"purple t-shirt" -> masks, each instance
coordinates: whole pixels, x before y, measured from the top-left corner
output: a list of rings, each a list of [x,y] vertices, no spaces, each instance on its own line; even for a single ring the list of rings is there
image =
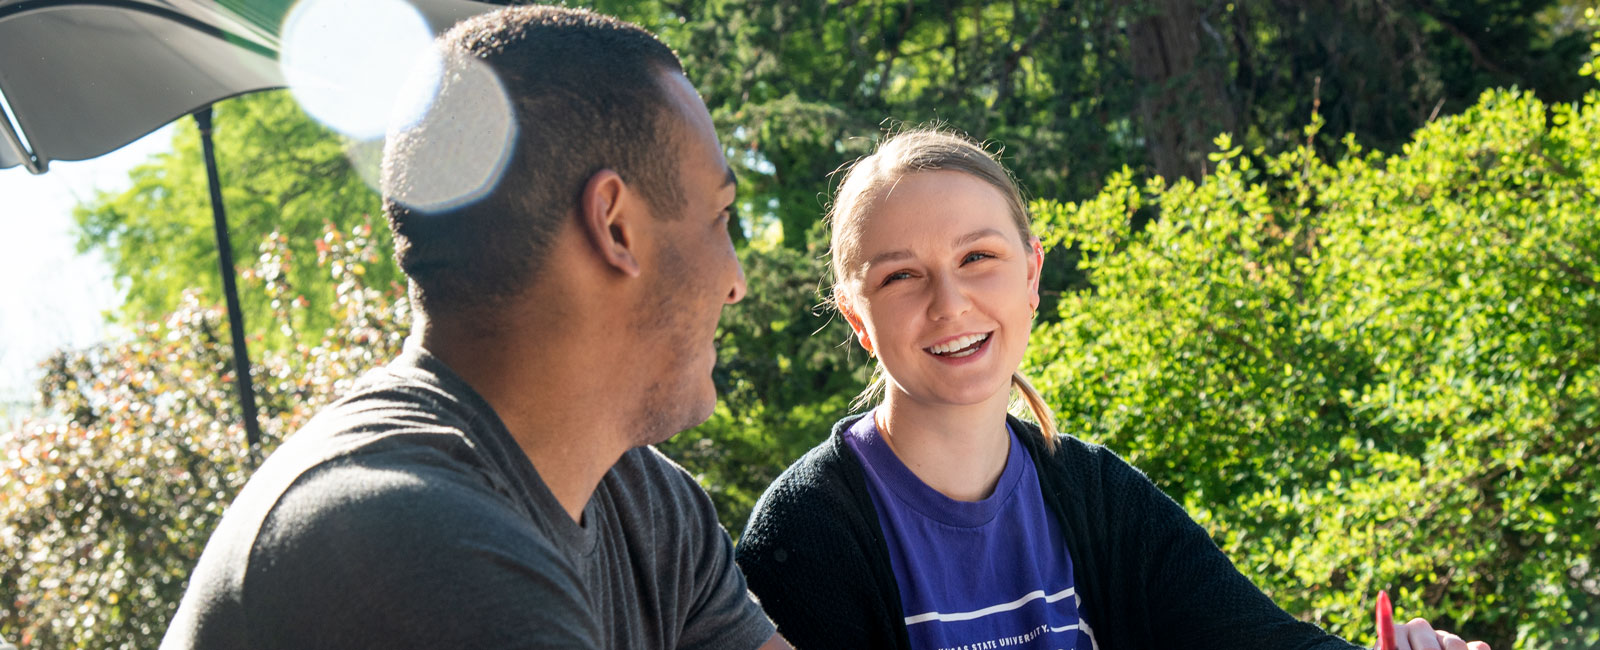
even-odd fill
[[[1009,648],[1091,650],[1097,648],[1090,627],[1079,619],[1081,601],[1074,587],[1071,561],[1057,520],[1047,511],[1034,465],[1013,431],[1008,428],[1011,443],[1006,465],[992,495],[976,503],[949,499],[921,481],[892,451],[879,434],[872,413],[849,428],[845,440],[863,463],[872,500],[884,532],[912,647],[921,650],[975,650]]]

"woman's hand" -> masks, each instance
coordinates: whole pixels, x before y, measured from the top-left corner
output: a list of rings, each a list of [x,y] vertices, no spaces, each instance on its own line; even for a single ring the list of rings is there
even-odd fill
[[[1444,631],[1434,630],[1426,619],[1416,618],[1407,623],[1394,625],[1395,650],[1490,650],[1490,646],[1482,641],[1467,642],[1457,635]]]

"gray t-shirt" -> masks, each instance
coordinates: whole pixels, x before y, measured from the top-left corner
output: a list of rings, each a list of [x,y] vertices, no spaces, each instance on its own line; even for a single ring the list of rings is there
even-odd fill
[[[241,491],[203,552],[162,648],[755,648],[774,633],[733,562],[731,540],[718,523],[710,500],[687,473],[650,447],[631,450],[606,474],[585,509],[581,527],[568,516],[487,403],[437,359],[412,348],[389,366],[368,373],[354,391],[329,407],[271,456]]]

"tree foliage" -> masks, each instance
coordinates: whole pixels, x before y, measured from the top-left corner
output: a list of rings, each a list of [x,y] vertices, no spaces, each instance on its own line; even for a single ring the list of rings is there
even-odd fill
[[[1080,246],[1092,288],[1061,300],[1058,321],[1037,330],[1029,360],[1067,432],[1108,445],[1142,468],[1206,524],[1225,551],[1284,606],[1358,640],[1370,634],[1370,598],[1379,588],[1397,589],[1403,616],[1426,615],[1443,627],[1487,638],[1497,648],[1593,647],[1600,639],[1600,491],[1600,258],[1600,192],[1600,91],[1578,104],[1546,106],[1525,92],[1494,91],[1464,113],[1429,124],[1396,156],[1364,151],[1352,140],[1338,162],[1325,162],[1306,146],[1277,156],[1247,155],[1227,137],[1218,138],[1214,173],[1201,182],[1137,183],[1125,172],[1090,202],[1037,204],[1052,244]],[[1160,215],[1142,231],[1129,228],[1131,217],[1148,206]]]
[[[234,257],[245,270],[254,266],[255,247],[271,232],[283,236],[302,248],[318,238],[329,221],[344,231],[381,211],[378,196],[352,168],[341,140],[305,115],[286,91],[252,94],[217,104],[214,138]],[[119,193],[102,193],[76,210],[80,248],[101,250],[127,295],[120,315],[130,324],[160,319],[183,303],[192,290],[205,305],[222,301],[208,184],[197,130],[190,119],[177,123],[171,152],[159,154],[131,171],[131,187]],[[291,330],[319,332],[337,321],[327,314],[335,299],[336,284],[316,263],[315,255],[288,255],[281,272],[316,309],[296,315],[306,321],[288,324]],[[248,329],[272,346],[290,346],[267,293],[240,291]],[[401,277],[391,258],[387,254],[365,264],[378,286]],[[389,247],[387,227],[373,233],[387,251]]]
[[[753,217],[780,221],[786,245],[802,250],[821,210],[822,179],[842,162],[867,150],[879,123],[945,121],[977,137],[1004,144],[1007,164],[1035,195],[1072,201],[1092,196],[1123,165],[1170,178],[1200,176],[1215,133],[1234,132],[1247,146],[1282,151],[1300,143],[1300,127],[1319,101],[1334,138],[1351,132],[1364,144],[1391,151],[1432,116],[1464,110],[1485,88],[1514,85],[1539,91],[1549,101],[1572,101],[1582,93],[1574,62],[1583,50],[1584,33],[1557,28],[1540,16],[1566,4],[1553,0],[1475,0],[1451,3],[1397,3],[1351,0],[1300,2],[1196,2],[1192,0],[1016,1],[999,3],[976,0],[751,3],[728,0],[662,2],[669,17],[658,24],[683,55],[736,156]]]
[[[1247,147],[1278,151],[1298,144],[1300,126],[1318,102],[1331,131],[1388,152],[1433,115],[1457,113],[1487,87],[1515,85],[1538,92],[1546,101],[1574,101],[1582,88],[1573,63],[1582,51],[1584,35],[1544,16],[1588,0],[1477,0],[1449,3],[1396,3],[1359,0],[1300,2],[1195,2],[1191,0],[1110,0],[1082,3],[1036,0],[995,3],[980,0],[793,2],[599,0],[594,7],[650,27],[678,50],[712,111],[741,181],[742,238],[777,223],[785,246],[804,251],[813,245],[830,171],[868,149],[885,119],[910,125],[938,119],[1005,146],[1005,160],[1034,195],[1072,201],[1092,196],[1123,165],[1170,178],[1199,176],[1214,133],[1232,131]],[[329,220],[344,227],[378,210],[378,198],[346,161],[344,143],[303,114],[285,91],[248,96],[218,104],[216,141],[222,184],[232,226],[236,259],[271,231],[309,242]],[[129,296],[121,314],[129,323],[158,318],[178,305],[184,290],[197,286],[208,301],[220,295],[205,175],[193,122],[183,120],[174,138],[175,150],[136,170],[130,190],[96,197],[78,211],[80,246],[103,251]],[[273,346],[285,343],[260,296],[244,295],[247,326]],[[334,290],[312,266],[295,265],[288,271],[314,305],[330,305]],[[276,24],[289,2],[252,3],[246,13],[262,25]],[[1071,269],[1061,268],[1045,278],[1047,290],[1064,291],[1079,281]],[[387,280],[399,275],[386,259],[369,271]],[[315,326],[332,324],[315,311]]]
[[[39,392],[46,413],[0,435],[0,626],[0,635],[25,647],[147,648],[157,646],[210,532],[255,465],[248,457],[234,404],[232,362],[225,315],[192,292],[164,319],[142,326],[126,340],[77,351],[63,351],[50,359]],[[338,334],[313,333],[290,349],[259,353],[255,369],[265,454],[346,388],[359,373],[398,352],[408,314],[404,294],[392,286],[372,289],[364,272],[387,255],[369,222],[344,233],[330,228],[319,237],[312,264],[323,271],[336,294],[331,315]],[[281,322],[308,322],[310,306],[285,279],[294,262],[287,234],[268,235],[248,289],[266,294]]]

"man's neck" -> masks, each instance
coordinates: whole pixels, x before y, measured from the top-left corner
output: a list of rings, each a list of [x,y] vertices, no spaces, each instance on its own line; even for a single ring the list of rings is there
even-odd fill
[[[544,337],[483,335],[482,331],[472,334],[441,327],[435,322],[412,334],[422,347],[449,367],[488,402],[567,514],[580,524],[583,511],[605,473],[634,445],[622,433],[626,425],[616,406],[615,386],[608,383],[597,368],[616,367],[594,357],[594,350],[580,342]]]

